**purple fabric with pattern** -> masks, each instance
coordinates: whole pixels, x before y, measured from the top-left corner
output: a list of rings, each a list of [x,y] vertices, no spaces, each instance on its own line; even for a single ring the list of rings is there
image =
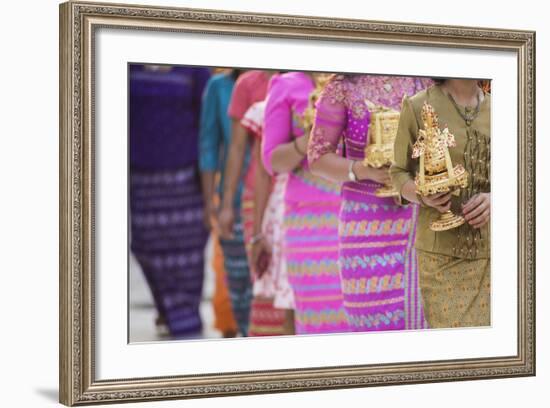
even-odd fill
[[[130,163],[132,167],[142,170],[161,170],[185,167],[198,161],[198,132],[202,94],[210,73],[207,68],[180,67],[176,66],[166,69],[152,65],[133,64],[129,66],[130,83],[129,113],[130,147]]]
[[[197,334],[202,328],[199,312],[202,291],[204,268],[204,249],[208,234],[203,225],[203,205],[198,172],[198,126],[201,95],[209,74],[207,69],[198,68],[131,65],[129,71],[129,131],[131,249],[139,263],[151,290],[158,313],[163,318],[173,336]]]

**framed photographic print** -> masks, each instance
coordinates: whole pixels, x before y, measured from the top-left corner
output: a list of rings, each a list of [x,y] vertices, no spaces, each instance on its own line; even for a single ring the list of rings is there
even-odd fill
[[[60,5],[60,402],[66,405],[153,400],[524,376],[535,375],[535,33],[530,31],[385,22],[71,1]]]

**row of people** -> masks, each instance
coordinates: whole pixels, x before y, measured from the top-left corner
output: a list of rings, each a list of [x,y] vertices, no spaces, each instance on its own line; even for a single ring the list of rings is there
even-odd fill
[[[490,96],[475,80],[432,80],[424,78],[370,75],[334,75],[324,88],[315,106],[313,129],[305,128],[303,117],[316,86],[316,75],[302,72],[275,74],[269,81],[263,116],[251,129],[261,129],[261,144],[256,137],[253,144],[255,153],[253,161],[257,173],[285,178],[280,251],[275,252],[286,266],[288,281],[294,297],[293,307],[296,333],[323,333],[349,331],[415,329],[429,327],[451,327],[489,324],[490,288],[488,222],[490,216],[489,147]],[[416,194],[413,179],[419,165],[411,157],[411,150],[421,123],[421,106],[426,100],[435,106],[442,119],[451,124],[459,142],[453,153],[454,162],[464,165],[471,175],[469,185],[455,201],[450,193],[422,198]],[[375,169],[362,164],[369,136],[370,106],[379,105],[401,111],[403,102],[405,106],[396,143],[396,162],[391,171],[387,168]],[[450,210],[451,205],[466,217],[468,223],[456,229],[444,232],[430,231],[429,224],[439,212]],[[250,266],[256,276],[261,254],[268,253],[275,262],[269,242],[259,229],[261,222],[256,222],[251,239]],[[265,191],[256,195],[255,220],[261,219],[268,177],[256,177],[253,189]],[[221,235],[229,235],[234,215],[226,200],[220,212]],[[401,200],[377,197],[374,192],[382,185],[393,181],[402,195]],[[240,169],[240,155],[235,155],[225,170],[234,178]],[[243,75],[241,82],[246,83],[251,78],[263,77],[265,83],[269,74],[258,70]],[[224,191],[232,191],[234,184],[224,184]],[[243,140],[230,147],[244,146]]]
[[[218,312],[217,327],[227,336],[413,329],[488,324],[490,280],[489,265],[489,131],[490,95],[474,81],[446,80],[436,82],[423,78],[368,75],[333,75],[325,86],[326,76],[302,72],[290,72],[222,70],[205,81],[180,81],[198,85],[200,118],[195,127],[186,127],[185,151],[197,154],[202,186],[198,187],[197,177],[179,177],[181,188],[168,187],[170,194],[152,182],[148,185],[168,203],[195,203],[193,210],[176,209],[171,216],[157,217],[180,222],[167,229],[166,240],[173,246],[183,233],[186,247],[200,248],[209,229],[219,240],[224,261],[222,269],[218,262],[214,306]],[[418,166],[409,153],[421,123],[420,108],[427,99],[458,137],[452,157],[471,171],[470,185],[456,198],[449,194],[420,198],[414,191],[413,178]],[[152,287],[156,285],[165,291],[183,289],[179,304],[161,292],[157,305],[169,304],[178,310],[184,304],[198,316],[197,289],[188,259],[194,258],[198,270],[205,263],[197,251],[175,257],[181,261],[169,263],[170,251],[166,242],[160,252],[138,250],[144,235],[158,238],[162,232],[140,234],[135,215],[140,219],[140,207],[150,215],[153,206],[137,205],[134,193],[132,200],[132,246]],[[391,168],[375,169],[361,165],[369,135],[370,103],[402,111],[395,151],[397,163]],[[431,232],[427,226],[437,213],[452,207],[465,215],[468,224],[444,233]],[[373,191],[391,179],[400,190],[401,200],[377,197]],[[185,323],[172,324],[166,306],[161,313],[173,333],[178,324],[184,333],[193,327],[186,313],[178,312],[176,319]],[[184,268],[178,275],[185,283],[171,275],[170,284],[156,282],[152,270],[177,271],[177,264]],[[320,93],[311,124],[312,95]],[[189,71],[196,75],[204,71],[198,68],[171,68]],[[150,68],[139,66],[135,72],[153,74]],[[174,144],[167,156],[178,154]],[[135,127],[131,137],[145,129]],[[186,197],[168,196],[178,191]],[[197,214],[204,223],[197,227]],[[195,205],[202,200],[204,211]],[[155,125],[156,135],[163,130]],[[186,226],[184,219],[195,224]]]
[[[391,199],[375,197],[374,190],[389,179],[388,169],[361,168],[370,172],[354,181],[349,180],[349,157],[361,162],[364,157],[369,121],[367,101],[398,109],[403,96],[414,94],[428,85],[429,81],[417,78],[370,76],[335,76],[325,87],[315,107],[316,112],[313,130],[304,128],[303,116],[316,85],[316,75],[302,72],[290,72],[274,76],[270,81],[264,115],[261,165],[271,175],[287,175],[283,202],[282,255],[288,271],[288,278],[294,297],[295,333],[324,333],[352,331],[413,329],[426,327],[420,300],[414,243],[415,206],[400,206]],[[229,207],[223,205],[220,220],[223,232],[227,234],[231,219]],[[264,241],[260,233],[252,239],[253,248],[261,246]],[[252,249],[252,267],[261,251]],[[226,168],[229,173],[238,170],[232,164]],[[338,166],[346,172],[338,179]],[[247,75],[262,75],[254,72]],[[342,151],[337,152],[339,143]]]

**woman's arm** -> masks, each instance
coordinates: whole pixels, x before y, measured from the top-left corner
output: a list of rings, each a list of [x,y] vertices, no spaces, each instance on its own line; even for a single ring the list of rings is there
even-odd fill
[[[268,259],[271,253],[271,249],[262,235],[262,227],[263,219],[271,190],[271,177],[267,172],[261,163],[261,140],[255,137],[252,152],[253,158],[257,164],[255,171],[254,206],[253,229],[253,237],[260,237],[251,244],[251,261],[253,272],[259,277],[263,275],[267,266],[267,262],[259,262],[263,259]]]
[[[305,157],[307,153],[307,147],[308,139],[307,134],[294,139],[294,141],[281,144],[274,148],[271,153],[271,162],[272,168],[275,173],[284,173],[291,172],[294,168],[298,167]]]
[[[208,231],[213,228],[212,219],[216,216],[215,195],[215,172],[211,171],[201,171],[200,178],[201,176],[201,182],[203,201],[203,222]]]
[[[292,109],[287,96],[288,90],[288,86],[284,78],[280,76],[274,76],[270,81],[265,111],[262,147],[262,161],[266,170],[269,174],[290,172],[298,166],[304,159],[306,155],[307,142],[308,136],[304,135],[294,140],[292,130]]]
[[[222,142],[222,131],[217,116],[217,102],[215,82],[211,80],[207,83],[202,100],[199,127],[199,164],[204,205],[203,221],[207,229],[212,229],[212,217],[215,213],[214,199],[215,195],[215,175],[219,168],[219,149]]]
[[[310,164],[310,170],[314,174],[335,182],[345,182],[350,180],[349,175],[350,166],[357,180],[372,180],[382,184],[387,184],[391,181],[389,173],[389,167],[375,168],[363,165],[362,162],[351,160],[330,152],[321,156]]]
[[[227,159],[224,176],[223,197],[219,214],[218,219],[221,237],[227,239],[233,238],[233,226],[235,217],[233,205],[238,186],[243,164],[245,157],[248,140],[248,135],[245,128],[241,125],[240,120],[233,120],[232,129],[232,136]]]
[[[267,172],[261,163],[261,143],[259,139],[255,137],[253,145],[253,160],[256,160],[257,165],[255,170],[254,201],[254,209],[253,232],[254,235],[259,234],[261,232],[263,217],[271,189],[271,177]]]
[[[394,161],[390,168],[390,175],[394,186],[400,193],[399,201],[404,205],[408,201],[416,203],[420,203],[419,199],[415,191],[414,175],[416,172],[416,163],[412,157],[412,147],[416,140],[419,127],[409,98],[405,97],[403,100],[399,121],[397,134],[394,143]]]
[[[347,110],[342,98],[336,95],[342,95],[346,91],[344,82],[337,77],[327,84],[316,104],[316,114],[308,145],[308,160],[311,171],[315,174],[335,182],[344,182],[350,180],[349,175],[350,169],[354,174],[357,180],[371,179],[384,184],[389,181],[388,167],[377,169],[364,166],[361,162],[352,160],[342,157],[335,153],[342,134],[347,124]]]

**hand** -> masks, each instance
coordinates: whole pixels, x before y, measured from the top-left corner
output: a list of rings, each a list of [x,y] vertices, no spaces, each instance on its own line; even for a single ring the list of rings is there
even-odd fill
[[[476,228],[480,228],[487,224],[490,219],[490,193],[478,193],[472,197],[465,203],[462,205],[462,209],[463,215],[465,219],[472,227]]]
[[[203,215],[203,221],[205,228],[209,231],[215,229],[216,210],[214,206],[210,203],[206,203],[204,204]]]
[[[253,273],[257,278],[261,278],[267,270],[271,259],[271,249],[269,245],[265,239],[261,238],[252,245],[250,253],[251,257],[251,262],[253,269]]]
[[[439,193],[431,195],[421,197],[422,202],[427,206],[434,208],[440,212],[440,213],[444,213],[450,210],[451,206],[451,192],[447,192],[445,193]]]
[[[222,207],[218,215],[219,234],[222,239],[234,239],[233,229],[235,215],[234,217],[234,211],[232,207]]]
[[[308,134],[305,134],[297,138],[296,142],[298,145],[300,152],[302,152],[305,154],[307,154],[307,150],[308,146],[309,136]]]
[[[389,171],[390,167],[389,166],[385,166],[378,168],[368,166],[366,167],[358,162],[355,162],[360,164],[360,165],[364,170],[357,173],[356,170],[356,166],[354,163],[354,169],[353,169],[359,180],[369,179],[381,184],[387,185],[391,184],[391,179]]]

